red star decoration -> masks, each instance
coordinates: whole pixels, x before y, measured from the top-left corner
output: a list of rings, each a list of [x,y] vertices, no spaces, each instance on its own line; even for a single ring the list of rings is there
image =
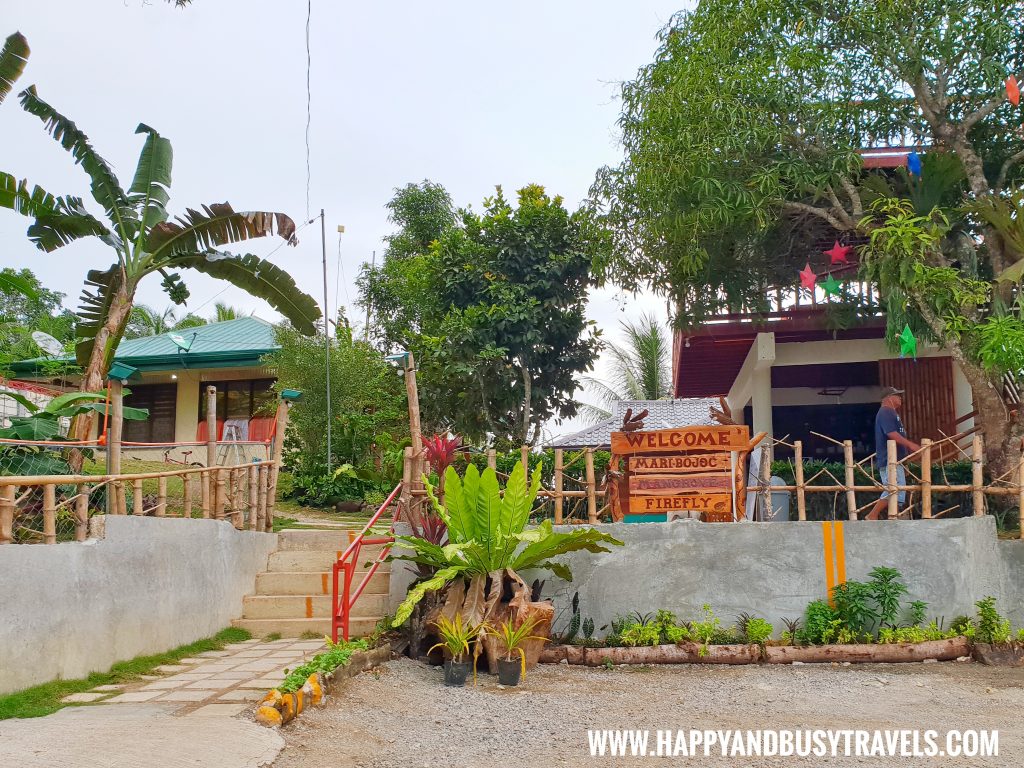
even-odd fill
[[[801,286],[811,291],[814,291],[816,284],[817,277],[808,262],[804,269],[799,272],[800,278]]]
[[[851,246],[842,245],[836,240],[833,246],[830,250],[823,253],[831,257],[830,265],[843,264],[848,264],[848,256],[852,250]]]

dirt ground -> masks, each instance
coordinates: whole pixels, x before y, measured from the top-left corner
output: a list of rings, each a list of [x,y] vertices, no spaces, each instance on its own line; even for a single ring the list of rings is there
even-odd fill
[[[304,715],[281,731],[287,744],[273,768],[440,768],[444,767],[649,765],[676,761],[703,766],[795,766],[854,765],[1019,766],[1024,759],[1024,669],[989,668],[973,663],[872,665],[720,666],[712,665],[598,668],[546,664],[531,672],[519,688],[500,689],[494,677],[481,674],[478,688],[444,689],[441,671],[404,658],[348,681],[324,707]],[[934,729],[943,735],[947,730],[986,729],[1000,731],[998,758],[720,757],[633,758],[591,757],[587,729],[650,729],[653,743],[656,729]]]

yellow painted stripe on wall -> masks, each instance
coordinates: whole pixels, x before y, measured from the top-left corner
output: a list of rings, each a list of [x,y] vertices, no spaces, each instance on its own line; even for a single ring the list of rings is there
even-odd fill
[[[845,553],[844,530],[844,522],[837,521],[833,523],[835,543],[836,579],[836,585],[844,584],[847,580],[846,576]]]
[[[322,594],[328,594],[328,573],[321,573],[322,585]]]
[[[824,563],[826,586],[826,593],[830,605],[833,605],[833,589],[835,585],[835,554],[833,540],[832,522],[828,521],[822,522]]]
[[[306,618],[313,618],[313,605],[311,596],[307,596],[305,599]]]

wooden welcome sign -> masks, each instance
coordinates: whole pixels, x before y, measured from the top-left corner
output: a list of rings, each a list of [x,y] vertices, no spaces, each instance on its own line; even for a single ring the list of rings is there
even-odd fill
[[[628,522],[666,521],[686,517],[698,518],[706,522],[723,522],[741,519],[744,515],[746,457],[752,447],[748,426],[730,425],[629,432],[612,432],[611,437],[612,466],[620,468],[616,518]]]

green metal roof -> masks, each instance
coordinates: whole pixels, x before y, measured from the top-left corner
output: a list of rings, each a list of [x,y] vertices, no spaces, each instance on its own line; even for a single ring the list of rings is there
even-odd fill
[[[186,368],[213,368],[250,367],[260,365],[261,357],[278,349],[274,334],[274,328],[270,323],[255,317],[244,317],[238,319],[209,324],[186,330],[173,332],[184,339],[188,352],[180,350],[168,333],[139,338],[122,340],[115,355],[115,361],[126,363],[143,371],[176,370]],[[32,373],[37,371],[42,357],[8,364],[16,373]],[[73,356],[62,359],[73,363]]]

